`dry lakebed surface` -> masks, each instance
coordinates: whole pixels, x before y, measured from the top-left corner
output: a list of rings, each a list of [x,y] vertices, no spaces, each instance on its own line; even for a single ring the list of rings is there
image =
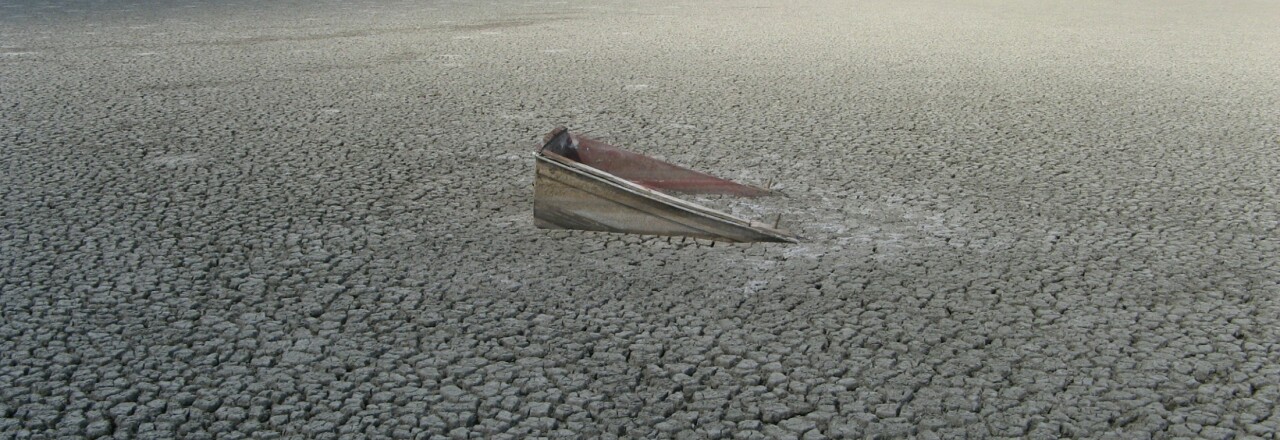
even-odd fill
[[[312,1],[0,0],[0,438],[691,438],[1276,438],[1280,423],[1280,3],[1267,1],[835,1]],[[773,222],[804,237],[800,244],[737,244],[534,228],[532,216],[533,149],[558,124],[641,153],[785,194],[762,199],[693,198],[740,216]]]

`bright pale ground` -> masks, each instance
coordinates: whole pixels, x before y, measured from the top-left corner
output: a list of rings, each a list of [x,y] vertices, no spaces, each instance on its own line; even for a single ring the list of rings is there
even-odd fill
[[[964,437],[1275,437],[1280,429],[1280,194],[1280,2],[767,2],[233,2],[8,1],[0,9],[0,437],[104,436],[120,438],[595,437],[759,438]],[[751,184],[774,182],[786,198],[705,201],[741,215],[773,221],[808,238],[802,245],[738,245],[534,229],[531,219],[532,152],[542,134],[560,123],[628,148]]]

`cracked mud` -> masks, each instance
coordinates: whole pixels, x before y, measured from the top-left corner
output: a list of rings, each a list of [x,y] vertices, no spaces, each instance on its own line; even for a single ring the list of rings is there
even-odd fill
[[[1142,437],[1275,438],[1280,422],[1280,260],[1277,181],[1280,174],[1280,34],[1275,3],[1104,4],[951,2],[535,2],[428,3],[382,0],[277,3],[18,0],[0,8],[0,437],[179,438],[587,438]],[[773,185],[789,197],[754,201],[709,200],[741,216],[770,219],[810,239],[800,245],[740,245],[534,229],[531,216],[532,150],[543,132],[561,123],[611,143],[741,182]]]

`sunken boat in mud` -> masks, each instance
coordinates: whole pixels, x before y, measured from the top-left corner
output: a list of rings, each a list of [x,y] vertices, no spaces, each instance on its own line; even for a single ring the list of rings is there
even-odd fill
[[[731,242],[773,242],[794,243],[799,238],[789,233],[764,224],[739,218],[672,195],[677,194],[713,194],[752,197],[770,195],[769,190],[737,183],[625,150],[579,135],[574,135],[561,126],[546,136],[544,145],[537,150],[534,204],[535,226],[547,229],[565,229],[670,236],[681,236]]]

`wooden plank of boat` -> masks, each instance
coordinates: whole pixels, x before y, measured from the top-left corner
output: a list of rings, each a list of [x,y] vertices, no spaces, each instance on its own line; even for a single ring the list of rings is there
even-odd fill
[[[563,148],[565,139],[580,148],[584,138],[571,136],[564,131],[547,136],[552,139],[535,155],[536,169],[534,205],[535,226],[548,229],[570,229],[609,232],[691,237],[730,242],[797,242],[796,236],[760,223],[753,222],[660,192],[653,188],[585,164],[557,152],[573,153]],[[682,178],[663,179],[660,183],[671,182],[682,191],[752,195],[765,195],[767,191],[735,183],[693,171],[671,170],[676,166],[642,156],[642,161],[628,156],[628,163],[641,163],[645,169],[658,171],[657,175]],[[710,188],[700,192],[697,185],[699,181],[708,183]],[[561,145],[551,145],[560,135]]]

